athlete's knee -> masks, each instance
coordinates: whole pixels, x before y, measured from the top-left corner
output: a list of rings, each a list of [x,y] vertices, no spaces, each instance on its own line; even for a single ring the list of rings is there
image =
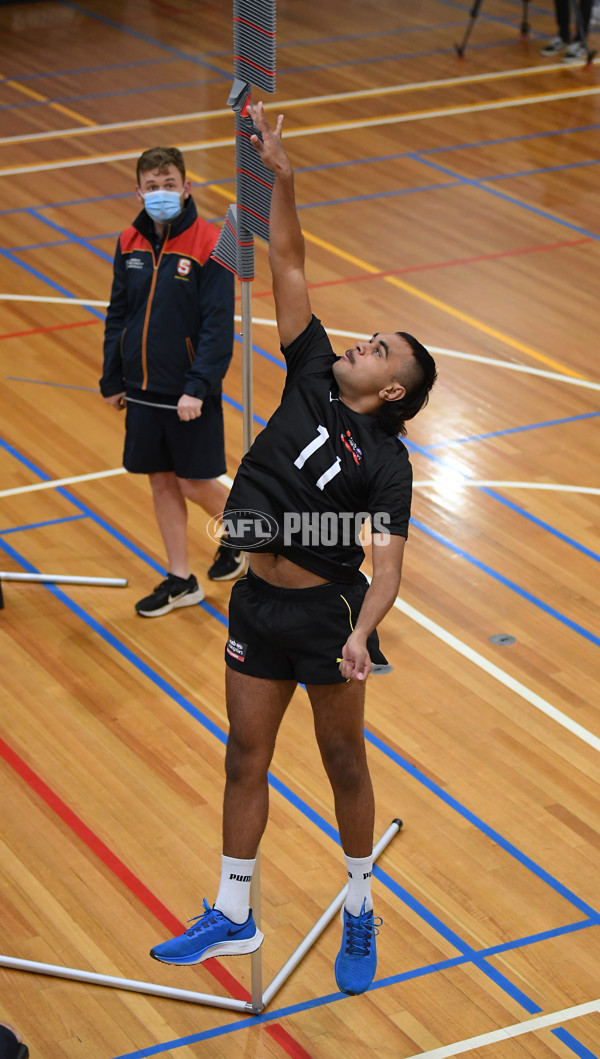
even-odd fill
[[[360,742],[335,740],[321,748],[323,763],[333,787],[338,790],[353,790],[360,786],[368,773],[364,744]]]
[[[166,471],[164,472],[155,472],[148,475],[153,493],[155,495],[170,493],[174,491],[178,491],[178,481],[173,471]]]
[[[225,758],[225,774],[228,782],[249,784],[259,782],[266,778],[271,758],[271,754],[267,748],[261,745],[243,738],[238,738],[230,732],[228,739]]]

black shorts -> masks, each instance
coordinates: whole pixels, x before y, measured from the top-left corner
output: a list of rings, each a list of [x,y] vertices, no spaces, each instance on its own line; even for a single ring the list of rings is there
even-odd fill
[[[222,404],[220,395],[208,395],[204,398],[201,416],[191,421],[180,421],[176,409],[178,398],[170,395],[147,394],[143,391],[132,393],[127,392],[133,399],[127,402],[125,442],[123,464],[127,472],[148,474],[172,471],[180,478],[195,480],[211,480],[224,473],[226,469]],[[174,407],[168,409],[156,407],[156,402]],[[152,400],[152,405],[134,402]]]
[[[346,682],[339,670],[343,647],[354,626],[368,586],[368,580],[360,573],[351,585],[333,582],[308,588],[290,589],[273,586],[249,572],[233,585],[229,607],[229,630],[225,653],[225,661],[229,667],[254,677],[279,680],[292,680],[305,684],[333,684]],[[367,644],[372,662],[377,665],[388,665],[380,649],[376,630],[369,638]]]

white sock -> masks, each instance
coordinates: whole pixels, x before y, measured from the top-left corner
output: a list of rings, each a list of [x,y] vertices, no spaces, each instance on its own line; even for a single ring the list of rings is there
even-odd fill
[[[373,907],[371,892],[371,884],[373,860],[372,855],[364,858],[352,858],[345,855],[346,864],[348,875],[348,892],[345,903],[346,910],[353,916],[359,916],[362,911],[370,911]]]
[[[256,859],[248,860],[230,858],[223,855],[222,860],[220,886],[214,906],[233,922],[240,924],[245,922],[249,914],[250,887]]]

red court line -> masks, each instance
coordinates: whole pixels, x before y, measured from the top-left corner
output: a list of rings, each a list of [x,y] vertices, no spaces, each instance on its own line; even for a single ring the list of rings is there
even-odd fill
[[[31,768],[0,736],[0,755],[6,762],[28,785],[90,849],[159,920],[174,935],[180,934],[186,928],[145,885]],[[251,1002],[251,997],[247,990],[213,957],[203,965],[235,999]],[[280,1024],[264,1025],[265,1030],[283,1049],[293,1059],[311,1059],[311,1057]]]
[[[318,283],[308,283],[308,289],[316,289],[336,285],[380,279],[385,277],[473,263],[552,250],[569,247],[592,241],[590,237],[583,237],[576,240],[562,242],[488,254],[474,256],[467,258],[432,263],[387,271],[367,273]],[[254,297],[266,297],[272,294],[272,289],[259,292],[253,291]]]
[[[88,320],[63,324],[55,325],[23,331],[11,333],[0,334],[0,339],[20,337],[60,330],[65,329],[85,326],[102,323],[98,318],[93,320]]]

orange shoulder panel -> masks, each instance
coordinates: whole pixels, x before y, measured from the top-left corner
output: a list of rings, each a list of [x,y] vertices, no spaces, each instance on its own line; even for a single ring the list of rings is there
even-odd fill
[[[151,250],[148,240],[132,225],[121,233],[119,240],[122,254],[130,253],[138,248],[147,252]]]
[[[210,256],[217,242],[220,229],[198,217],[192,226],[174,238],[169,240],[165,247],[165,252],[181,254],[190,257],[204,265]]]

